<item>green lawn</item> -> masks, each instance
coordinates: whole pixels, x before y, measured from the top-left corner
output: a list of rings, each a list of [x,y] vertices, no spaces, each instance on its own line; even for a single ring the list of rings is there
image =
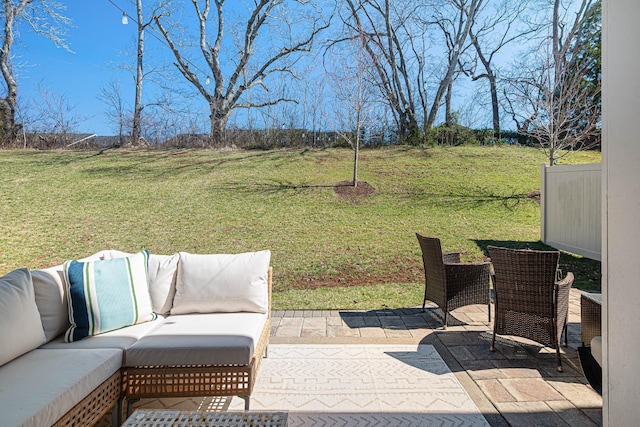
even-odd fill
[[[208,150],[71,152],[67,151],[0,151],[0,275],[16,267],[41,268],[110,248],[126,251],[148,249],[153,253],[230,253],[271,249],[274,272],[274,309],[396,308],[416,305],[422,302],[423,279],[420,251],[414,232],[441,237],[445,251],[461,251],[463,261],[484,260],[487,243],[534,248],[540,247],[540,206],[525,194],[540,187],[540,165],[546,160],[542,152],[531,148],[500,146],[494,147],[391,148],[361,151],[359,178],[377,189],[373,196],[355,203],[336,195],[334,184],[352,177],[352,152],[348,150],[309,150],[222,152]],[[563,253],[561,261],[563,270],[576,273],[576,288],[600,289],[600,263]],[[600,162],[600,152],[574,153],[566,159],[572,163]]]

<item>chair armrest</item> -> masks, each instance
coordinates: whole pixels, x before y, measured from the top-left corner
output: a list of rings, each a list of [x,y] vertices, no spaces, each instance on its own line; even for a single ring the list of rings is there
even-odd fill
[[[454,263],[460,263],[460,253],[454,252],[450,252],[452,253],[443,253],[443,261],[445,264]]]
[[[562,335],[562,331],[565,326],[568,319],[568,313],[570,290],[574,280],[574,275],[569,271],[564,279],[554,284],[555,297],[554,301],[555,311],[554,315],[556,319],[557,337],[558,343]],[[565,346],[567,343],[567,337],[565,333]]]
[[[572,272],[568,272],[565,278],[558,282],[554,283],[554,288],[556,295],[554,303],[558,305],[558,309],[562,309],[563,313],[568,310],[570,289],[571,289],[574,280],[574,276]]]
[[[568,292],[572,285],[574,280],[574,276],[572,272],[568,272],[564,279],[561,280],[556,282],[555,285],[558,290],[558,292],[564,292],[564,291]]]

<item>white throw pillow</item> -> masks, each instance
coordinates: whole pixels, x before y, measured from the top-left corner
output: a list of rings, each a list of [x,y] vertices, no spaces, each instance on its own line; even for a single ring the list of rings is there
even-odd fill
[[[0,366],[36,348],[45,343],[45,336],[38,309],[35,302],[35,298],[31,275],[28,269],[24,268],[12,271],[0,278]]]
[[[133,253],[130,253],[112,249],[108,249],[110,250],[105,250],[101,252],[101,257],[100,259],[104,260],[108,260],[117,258],[121,258],[133,255]]]
[[[149,276],[149,288],[154,310],[158,314],[166,315],[170,312],[176,290],[176,282],[177,270],[180,256],[177,253],[173,255],[161,255],[151,254],[149,260],[148,272]]]
[[[45,269],[31,271],[36,303],[38,308],[47,342],[61,334],[69,327],[68,304],[65,288],[63,266],[59,265]]]
[[[249,312],[266,313],[268,309],[268,271],[270,263],[270,250],[232,255],[221,254],[211,255],[191,254],[181,251],[176,284],[176,292],[170,314],[233,312]]]
[[[64,276],[63,265],[60,265],[40,270],[32,270],[31,272],[35,296],[35,300],[41,319],[47,343],[67,330],[69,326],[68,302],[66,294],[66,286],[64,280]],[[102,259],[104,251],[102,251],[78,260],[83,262]]]
[[[164,316],[170,312],[175,292],[177,267],[179,259],[179,253],[171,255],[164,255],[150,254],[148,264],[149,290],[153,306],[153,311]],[[103,259],[107,260],[110,259],[126,257],[132,254],[116,250],[108,250],[103,252]]]

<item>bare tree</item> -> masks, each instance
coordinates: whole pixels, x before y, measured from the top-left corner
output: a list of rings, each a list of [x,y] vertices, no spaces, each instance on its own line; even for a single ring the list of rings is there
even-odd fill
[[[165,102],[169,92],[168,85],[171,80],[167,65],[149,64],[146,39],[146,31],[154,29],[155,22],[154,18],[161,16],[170,8],[170,0],[129,0],[136,10],[135,17],[129,16],[124,12],[122,23],[127,26],[131,20],[135,27],[134,50],[126,49],[120,54],[125,60],[116,64],[112,68],[130,74],[134,87],[133,106],[121,98],[120,81],[115,86],[113,81],[106,83],[98,97],[107,105],[108,110],[107,115],[112,123],[116,124],[116,129],[119,134],[119,145],[138,145],[146,143],[145,132],[157,133],[152,130],[144,128],[145,123],[155,123],[156,119],[147,121],[143,117],[150,107],[168,108]],[[153,84],[162,90],[155,92],[153,97],[144,96],[145,90],[149,83]],[[162,39],[153,33],[151,34],[162,43]],[[124,119],[127,123],[119,123]]]
[[[599,96],[600,86],[599,80],[590,85],[585,84],[585,79],[592,67],[593,57],[584,54],[589,42],[587,35],[590,31],[589,24],[599,23],[599,19],[594,19],[594,15],[599,13],[600,5],[598,0],[581,0],[575,12],[563,6],[562,0],[554,0],[552,15],[551,33],[530,63],[520,65],[518,74],[510,79],[507,97],[510,112],[521,134],[531,137],[541,145],[547,154],[550,165],[555,165],[558,159],[570,152],[561,150],[575,150],[588,148],[598,142],[600,119],[600,104],[592,101]],[[573,20],[566,19],[573,14]]]
[[[187,99],[177,96],[174,98],[172,93],[168,92],[166,94],[167,98],[155,108],[147,110],[143,117],[143,137],[149,145],[160,146],[158,145],[165,144],[169,141],[174,140],[181,135],[191,135],[196,136],[200,139],[201,131],[206,125],[202,119],[203,117],[202,110]]]
[[[498,94],[498,72],[494,60],[499,52],[508,45],[522,39],[527,39],[539,32],[544,23],[527,21],[525,26],[519,24],[525,24],[526,12],[531,6],[532,0],[504,0],[487,8],[476,19],[469,32],[471,42],[475,50],[475,57],[468,63],[461,65],[461,70],[475,81],[486,79],[489,84],[494,137],[499,139],[501,134],[500,109]],[[478,70],[478,65],[481,65],[481,70]]]
[[[361,31],[351,37],[349,44],[332,45],[340,48],[339,52],[335,52],[337,67],[328,73],[337,102],[333,103],[335,115],[337,119],[337,134],[354,149],[353,174],[353,186],[357,186],[358,180],[359,156],[359,150],[368,125],[370,125],[372,105],[374,96],[372,84],[372,78],[369,74],[371,69],[371,59],[365,50],[366,41],[364,33]]]
[[[98,97],[101,100],[107,105],[106,115],[108,119],[114,126],[118,134],[118,144],[121,145],[125,144],[123,140],[128,119],[124,101],[122,95],[120,80],[111,80],[101,88]]]
[[[414,37],[413,30],[410,24],[412,14],[420,14],[421,7],[408,2],[403,9],[395,7],[390,0],[346,0],[350,16],[342,18],[352,34],[362,34],[364,41],[363,47],[371,59],[372,66],[376,74],[377,83],[388,104],[395,114],[398,125],[398,131],[402,136],[415,135],[419,130],[416,109],[415,91],[422,91],[421,87],[415,87],[410,72],[411,65],[407,56],[406,49],[411,49],[411,44],[407,41]]]
[[[228,119],[235,108],[258,108],[280,103],[291,99],[277,96],[260,103],[243,100],[243,95],[249,90],[261,88],[268,93],[269,78],[282,77],[292,74],[295,61],[305,52],[309,52],[317,35],[330,25],[313,3],[304,0],[256,0],[248,12],[245,23],[231,21],[231,28],[244,26],[244,32],[236,37],[237,47],[231,51],[227,47],[232,43],[227,34],[227,16],[225,12],[225,0],[191,0],[199,28],[198,46],[214,85],[210,90],[203,74],[187,57],[187,48],[160,16],[154,19],[176,60],[176,66],[185,79],[203,96],[210,108],[211,140],[212,144],[221,144]],[[208,29],[208,24],[214,24],[215,30],[211,42]],[[264,38],[268,43],[259,43]]]
[[[485,0],[444,0],[432,2],[411,1],[396,3],[389,0],[346,0],[350,15],[352,31],[362,30],[366,37],[365,49],[371,58],[379,88],[397,117],[399,135],[411,138],[421,132],[418,123],[420,113],[423,117],[422,131],[427,132],[434,124],[446,93],[452,91],[452,83],[458,69],[459,57],[469,45],[468,40],[470,29]],[[438,71],[439,65],[436,61],[429,62],[428,52],[437,37],[448,52],[444,66]],[[428,91],[435,77],[435,93],[430,98]],[[436,36],[431,28],[439,28],[440,35]]]
[[[46,147],[63,147],[69,144],[75,133],[77,133],[79,126],[86,118],[76,112],[77,105],[71,101],[63,94],[52,92],[42,81],[37,84],[37,89],[39,96],[39,101],[36,107],[36,115],[30,125],[32,131],[36,133]]]
[[[438,111],[446,92],[449,100],[447,104],[448,108],[446,120],[450,121],[450,98],[455,75],[459,70],[459,58],[468,46],[470,32],[478,14],[483,6],[484,0],[450,0],[434,11],[437,25],[441,29],[446,41],[447,53],[447,60],[446,71],[437,88],[426,122],[426,129],[431,128],[435,122]]]
[[[144,82],[149,75],[159,72],[155,69],[145,70],[145,32],[155,21],[155,19],[163,16],[163,11],[167,10],[169,4],[169,0],[156,1],[147,12],[142,0],[131,0],[135,3],[136,13],[136,38],[135,71],[131,70],[135,86],[134,105],[133,110],[131,130],[131,143],[138,146],[142,133],[142,115],[143,111],[147,105],[143,103],[143,92]]]
[[[16,121],[16,104],[18,96],[18,86],[14,75],[15,71],[12,61],[11,50],[15,40],[16,28],[22,22],[26,23],[32,30],[46,37],[59,47],[69,49],[65,41],[65,28],[71,24],[70,19],[62,14],[65,9],[65,5],[53,0],[3,0],[3,8],[0,12],[0,21],[3,25],[2,45],[0,49],[0,69],[3,80],[2,88],[3,94],[0,98],[0,130],[4,144],[14,141],[21,126]]]
[[[324,109],[324,105],[317,101],[323,99],[325,95],[325,91],[326,81],[319,79],[314,81],[308,82],[308,84],[305,91],[304,102],[306,106],[306,110],[309,117],[312,135],[311,136],[311,145],[316,147],[317,141],[317,132],[321,126],[322,118],[322,113]]]

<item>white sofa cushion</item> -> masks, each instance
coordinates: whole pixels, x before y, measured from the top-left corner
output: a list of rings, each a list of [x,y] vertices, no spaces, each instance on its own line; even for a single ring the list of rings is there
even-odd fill
[[[47,342],[61,334],[69,328],[69,322],[68,303],[64,278],[63,264],[39,270],[31,270],[33,284],[35,292],[35,300],[39,311]],[[83,262],[102,259],[103,255],[103,251],[78,260]]]
[[[0,278],[0,366],[36,348],[45,342],[45,336],[37,306],[35,302],[35,298],[31,275],[28,269],[24,268],[12,271]]]
[[[70,342],[128,326],[149,321],[155,319],[156,315],[153,311],[148,286],[147,266],[148,250],[127,257],[114,259],[83,262],[73,260],[65,262],[64,269],[69,301],[69,318],[71,325],[65,334],[65,341]]]
[[[125,351],[125,366],[164,366],[189,365],[248,364],[251,360],[263,329],[268,319],[268,314],[256,313],[216,313],[214,314],[192,314],[168,317],[162,325],[143,337]]]
[[[177,269],[179,260],[179,254],[171,255],[161,255],[151,254],[149,260],[149,287],[152,301],[155,312],[164,315],[169,313],[171,309],[175,293]]]
[[[180,252],[176,284],[176,292],[170,314],[203,313],[232,312],[247,312],[266,313],[268,309],[268,271],[270,260],[270,251],[261,251],[232,255],[220,254],[212,255],[192,254],[184,252]]]
[[[109,349],[95,350],[45,350],[37,349],[5,365],[0,368],[0,402],[1,426],[39,427],[52,425],[91,392],[121,368],[122,350]]]
[[[78,341],[70,342],[66,342],[63,334],[40,347],[42,349],[98,349],[102,348],[119,349],[124,350],[148,333],[152,331],[165,321],[164,316],[159,316],[155,320],[126,327],[94,336],[87,337]]]
[[[32,270],[31,273],[35,293],[35,297],[47,342],[64,332],[69,326],[68,304],[66,296],[63,271],[61,265],[40,270]]]
[[[175,292],[177,267],[179,259],[179,253],[171,255],[164,255],[150,254],[148,263],[149,289],[153,306],[153,309],[156,313],[164,315],[170,312]],[[132,255],[132,254],[115,250],[108,250],[104,252],[104,259],[111,259],[124,257]]]

